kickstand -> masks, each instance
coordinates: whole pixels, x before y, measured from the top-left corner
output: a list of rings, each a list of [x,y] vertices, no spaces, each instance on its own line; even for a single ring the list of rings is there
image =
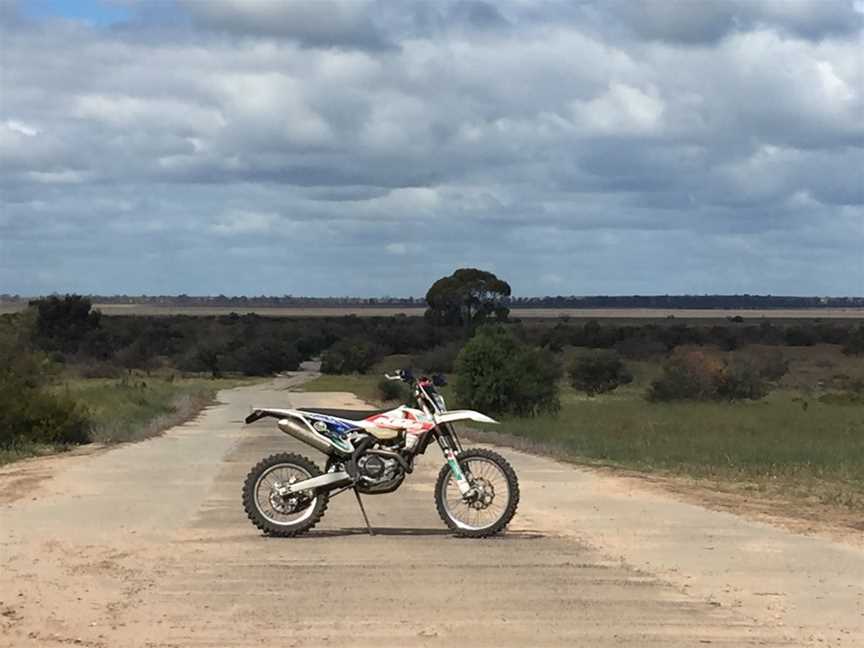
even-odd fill
[[[373,529],[370,524],[364,507],[358,490],[354,487],[354,493],[365,522],[368,532],[370,536],[374,535]]]

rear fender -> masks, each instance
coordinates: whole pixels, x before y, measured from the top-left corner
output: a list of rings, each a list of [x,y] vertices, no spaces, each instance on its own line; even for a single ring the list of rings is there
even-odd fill
[[[252,412],[245,418],[245,423],[249,424],[265,417],[270,417],[278,419],[291,418],[291,417],[300,419],[305,421],[302,415],[302,413],[296,410],[286,409],[260,408],[253,408]]]

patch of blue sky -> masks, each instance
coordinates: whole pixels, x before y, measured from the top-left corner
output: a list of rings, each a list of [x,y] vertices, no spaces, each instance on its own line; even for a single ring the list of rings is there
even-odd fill
[[[107,0],[25,0],[18,5],[23,13],[34,18],[63,18],[73,20],[77,20],[95,25],[107,26],[128,20],[132,13],[130,4]]]

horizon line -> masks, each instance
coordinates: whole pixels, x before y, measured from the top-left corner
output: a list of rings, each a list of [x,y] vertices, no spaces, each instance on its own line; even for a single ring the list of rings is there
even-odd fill
[[[289,300],[357,300],[386,302],[411,300],[425,303],[425,296],[411,296],[383,295],[378,296],[332,295],[319,296],[284,294],[235,295],[217,294],[191,294],[185,293],[167,294],[89,293],[70,291],[56,291],[38,295],[25,295],[10,293],[0,293],[0,301],[13,301],[36,300],[54,296],[76,295],[90,299],[164,299],[229,300],[238,299],[261,300],[266,299]],[[508,296],[512,300],[537,300],[558,299],[579,300],[609,298],[613,299],[630,298],[642,299],[651,298],[757,298],[790,299],[845,300],[864,300],[864,295],[802,295],[759,293],[679,293],[621,294],[592,294],[582,295],[570,294],[524,295]]]

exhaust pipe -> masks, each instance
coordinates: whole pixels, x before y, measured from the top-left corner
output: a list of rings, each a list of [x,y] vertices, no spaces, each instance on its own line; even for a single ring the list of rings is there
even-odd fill
[[[284,487],[285,494],[295,493],[301,491],[318,489],[324,487],[337,488],[337,487],[350,484],[353,481],[346,471],[338,471],[321,475],[290,484]]]
[[[280,430],[289,435],[309,445],[325,454],[329,455],[334,452],[334,446],[322,435],[318,434],[309,428],[288,419],[280,419],[277,423]]]

